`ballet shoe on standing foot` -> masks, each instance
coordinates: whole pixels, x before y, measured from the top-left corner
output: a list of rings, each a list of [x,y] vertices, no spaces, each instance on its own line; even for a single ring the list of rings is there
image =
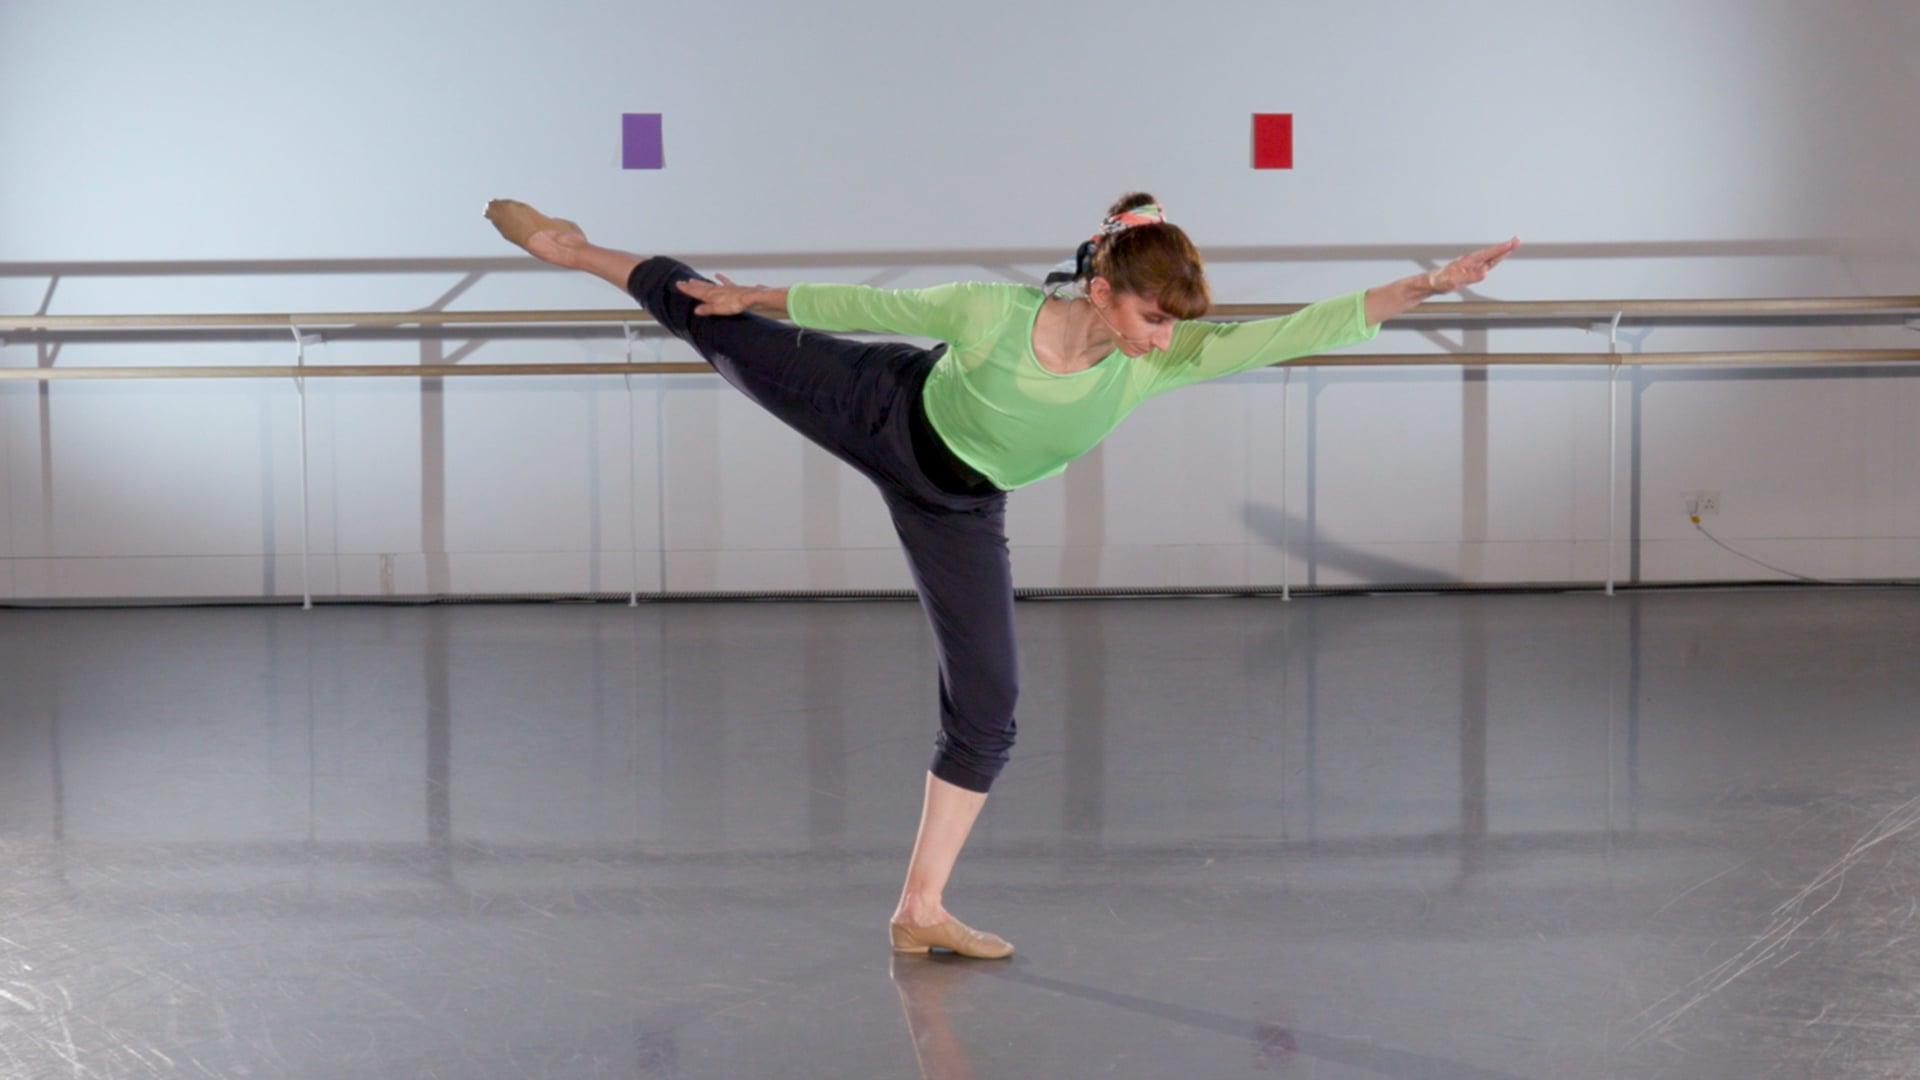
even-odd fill
[[[524,249],[528,247],[528,240],[537,233],[547,231],[578,236],[584,241],[584,234],[578,225],[568,220],[548,217],[529,205],[515,200],[494,199],[487,204],[484,214],[505,239]]]
[[[1013,945],[996,935],[975,930],[950,917],[942,923],[927,927],[915,927],[896,922],[889,923],[890,937],[894,951],[902,953],[926,953],[932,948],[944,948],[962,956],[987,959],[1007,958],[1014,950]]]

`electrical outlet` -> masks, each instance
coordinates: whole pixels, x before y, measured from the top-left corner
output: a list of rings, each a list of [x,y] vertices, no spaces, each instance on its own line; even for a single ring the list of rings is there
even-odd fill
[[[1720,496],[1718,492],[1692,492],[1683,495],[1683,506],[1685,514],[1689,517],[1703,517],[1718,514]]]

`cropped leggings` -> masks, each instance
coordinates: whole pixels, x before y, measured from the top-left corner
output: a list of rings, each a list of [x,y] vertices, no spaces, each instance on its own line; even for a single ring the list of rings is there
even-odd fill
[[[941,726],[931,770],[936,777],[968,790],[985,793],[1007,761],[1016,732],[1014,713],[1018,677],[1013,625],[1013,592],[1004,523],[1006,493],[986,484],[967,487],[951,479],[951,453],[915,435],[919,393],[941,351],[839,338],[750,314],[722,317],[694,316],[696,301],[674,286],[683,279],[705,280],[677,260],[657,256],[638,265],[628,279],[628,291],[663,327],[695,348],[727,381],[782,421],[872,480],[886,502],[937,645]]]

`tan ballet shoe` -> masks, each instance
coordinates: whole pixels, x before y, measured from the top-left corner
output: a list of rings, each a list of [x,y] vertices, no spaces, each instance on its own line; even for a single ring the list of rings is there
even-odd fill
[[[893,950],[902,953],[926,953],[931,948],[944,948],[962,956],[997,960],[1009,956],[1014,950],[1013,945],[996,935],[975,930],[950,917],[945,922],[929,927],[913,927],[895,922],[888,924]]]
[[[548,217],[529,205],[515,200],[495,199],[487,204],[484,215],[507,240],[524,249],[533,235],[542,231],[551,231],[576,234],[584,238],[583,230],[576,224],[567,220]]]

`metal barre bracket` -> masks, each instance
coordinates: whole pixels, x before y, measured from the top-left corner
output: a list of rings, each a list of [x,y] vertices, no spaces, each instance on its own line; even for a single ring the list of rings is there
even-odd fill
[[[1619,338],[1618,334],[1620,325],[1625,312],[1616,312],[1608,322],[1591,322],[1588,327],[1588,332],[1594,334],[1602,334],[1607,335],[1610,355],[1618,352]],[[1641,340],[1644,341],[1644,335]]]

